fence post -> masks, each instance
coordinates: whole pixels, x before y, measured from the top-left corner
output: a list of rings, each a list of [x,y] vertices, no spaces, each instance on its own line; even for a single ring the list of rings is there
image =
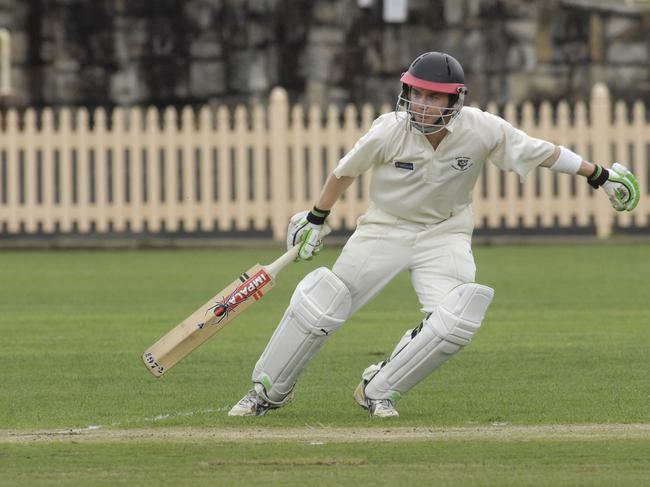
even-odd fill
[[[282,87],[276,87],[271,91],[269,109],[269,144],[271,167],[271,223],[274,241],[284,241],[288,220],[288,165],[287,156],[289,123],[288,118],[288,94]]]
[[[598,83],[593,86],[591,97],[591,138],[593,145],[593,154],[594,162],[601,164],[609,165],[611,158],[610,152],[611,138],[611,109],[610,94],[606,85],[602,83]],[[613,214],[609,202],[604,194],[597,194],[594,203],[595,220],[597,237],[601,239],[607,238],[611,235],[613,224]]]

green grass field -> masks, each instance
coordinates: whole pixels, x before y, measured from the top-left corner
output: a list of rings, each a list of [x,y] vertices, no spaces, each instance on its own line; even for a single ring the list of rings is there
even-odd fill
[[[378,485],[421,482],[440,485],[650,485],[650,385],[648,377],[650,246],[590,245],[581,246],[504,246],[475,248],[479,282],[495,287],[496,298],[474,342],[399,402],[400,419],[387,421],[370,420],[350,397],[364,367],[387,355],[404,331],[422,320],[407,274],[400,275],[376,300],[356,314],[327,344],[303,375],[291,405],[261,418],[231,419],[225,414],[249,387],[250,373],[301,277],[316,266],[332,264],[339,250],[329,248],[314,262],[293,264],[282,273],[274,290],[160,380],[149,375],[139,357],[144,349],[253,263],[273,261],[281,248],[121,251],[1,251],[0,263],[0,485],[130,485],[168,481],[183,485],[236,485],[245,481],[299,486],[306,482]],[[586,431],[574,433],[567,425],[585,425]]]

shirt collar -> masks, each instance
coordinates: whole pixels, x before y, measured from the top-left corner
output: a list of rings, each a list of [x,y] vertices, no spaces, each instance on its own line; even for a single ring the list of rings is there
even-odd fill
[[[449,123],[445,125],[446,130],[447,130],[451,133],[453,133],[455,127],[459,119],[461,118],[462,114],[462,106],[457,116]]]

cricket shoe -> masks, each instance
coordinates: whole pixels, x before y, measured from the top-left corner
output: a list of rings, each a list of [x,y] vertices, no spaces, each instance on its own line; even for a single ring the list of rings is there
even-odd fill
[[[257,384],[229,411],[228,416],[262,416],[267,413],[270,409],[275,409],[289,402],[293,396],[293,391],[283,400],[281,404],[273,404],[266,399],[255,387],[263,387]]]
[[[365,392],[365,387],[368,381],[362,380],[355,390],[353,395],[356,402],[363,408],[368,410],[370,416],[375,417],[387,418],[388,417],[399,417],[399,414],[395,407],[394,401],[387,399],[371,399],[366,397]]]

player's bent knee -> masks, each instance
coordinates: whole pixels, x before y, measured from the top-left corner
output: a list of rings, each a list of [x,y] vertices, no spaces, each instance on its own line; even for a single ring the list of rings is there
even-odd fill
[[[331,271],[324,266],[309,273],[298,285],[291,299],[289,308],[296,317],[300,325],[304,326],[304,331],[316,334],[328,334],[337,330],[348,319],[351,302],[350,294],[344,283]]]
[[[434,311],[423,323],[418,333],[380,368],[372,378],[363,378],[369,380],[365,389],[366,396],[373,399],[387,398],[396,400],[421,381],[463,347],[469,343],[480,327],[484,316],[493,298],[494,291],[489,287],[473,283],[458,285],[448,293]]]
[[[291,391],[297,379],[309,361],[320,349],[329,335],[338,330],[349,317],[351,306],[351,296],[345,284],[327,268],[319,268],[307,275],[298,285],[280,323],[255,367],[252,378],[254,382],[263,384],[267,398],[272,403],[281,404]]]
[[[425,321],[425,326],[430,326],[437,337],[449,343],[462,347],[469,343],[480,327],[484,316],[494,296],[494,290],[489,287],[475,283],[466,283],[455,287],[445,296],[434,312]]]

